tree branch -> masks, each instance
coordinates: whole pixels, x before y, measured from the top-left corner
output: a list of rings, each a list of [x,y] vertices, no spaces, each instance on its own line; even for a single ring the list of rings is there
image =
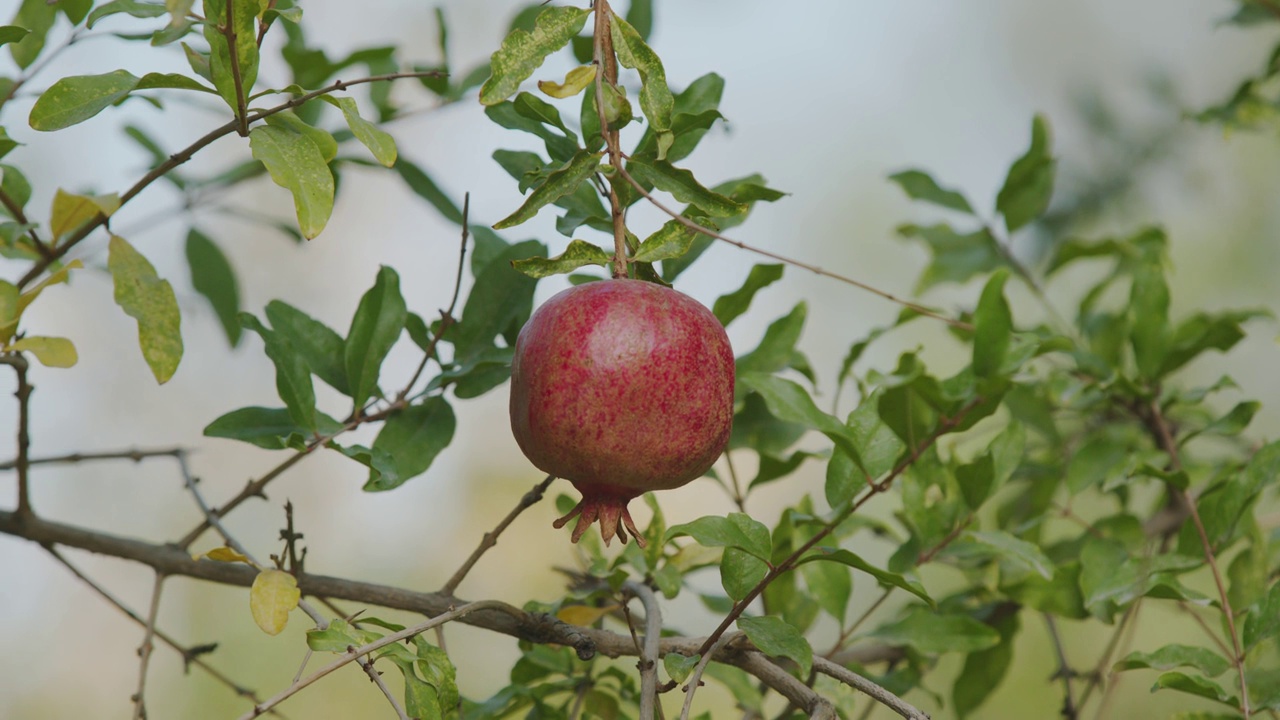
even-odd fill
[[[554,476],[548,475],[545,479],[525,494],[515,508],[495,526],[493,530],[485,533],[479,545],[463,564],[440,590],[441,594],[452,596],[460,584],[484,553],[496,545],[498,537],[523,511],[540,501],[551,483],[555,480]]]
[[[866,694],[908,720],[929,720],[930,716],[904,701],[900,698],[877,684],[823,657],[814,657],[814,670],[833,678]]]
[[[134,707],[133,716],[134,720],[142,720],[146,719],[145,698],[145,687],[148,668],[153,648],[153,639],[155,634],[161,596],[165,575],[157,573],[154,583],[143,640],[138,650],[140,665],[137,689],[133,697]]]
[[[120,196],[121,208],[152,183],[172,170],[190,160],[195,153],[217,140],[236,131],[241,126],[237,120],[233,120],[207,133],[151,170]],[[347,81],[337,81],[323,88],[301,95],[274,107],[249,114],[244,122],[251,124],[283,111],[297,107],[320,96],[346,90],[350,87],[361,84],[407,78],[435,77],[442,74],[438,71],[415,71],[384,74]],[[65,255],[95,230],[105,224],[108,218],[102,214],[98,214],[57,247],[52,249],[51,257],[40,261],[18,281],[19,288],[25,287],[38,277],[51,265]]]
[[[27,359],[20,353],[0,355],[0,363],[9,365],[14,368],[17,380],[17,388],[15,393],[18,403],[17,453],[13,465],[17,471],[18,489],[16,515],[21,519],[33,516],[29,492],[29,447],[30,443],[29,426],[29,400],[33,387],[27,382],[27,373],[29,366]]]

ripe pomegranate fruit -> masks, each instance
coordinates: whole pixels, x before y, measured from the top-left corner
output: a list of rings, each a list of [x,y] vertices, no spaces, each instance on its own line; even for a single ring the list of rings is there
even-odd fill
[[[589,283],[563,291],[538,308],[518,336],[513,359],[510,414],[513,433],[523,452],[538,469],[569,480],[583,495],[580,504],[553,524],[559,529],[578,516],[571,540],[575,543],[597,519],[606,546],[616,534],[625,544],[628,530],[642,548],[645,544],[626,507],[629,501],[646,492],[680,487],[705,473],[727,446],[732,421],[734,390],[734,357],[724,328],[706,307],[680,292],[641,280],[617,279]]]

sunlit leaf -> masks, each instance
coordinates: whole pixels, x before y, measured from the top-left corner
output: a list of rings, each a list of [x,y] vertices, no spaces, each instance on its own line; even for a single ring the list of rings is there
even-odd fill
[[[397,159],[397,148],[393,137],[370,122],[360,116],[356,102],[353,98],[324,95],[322,99],[338,107],[342,112],[352,134],[367,148],[378,162],[387,167],[395,167]]]
[[[78,360],[77,351],[72,341],[66,338],[58,337],[26,336],[9,344],[7,349],[11,351],[23,351],[30,352],[43,366],[59,368],[68,368],[74,366]]]
[[[570,70],[566,75],[564,83],[557,83],[550,81],[538,81],[538,87],[541,91],[549,96],[559,99],[569,98],[581,92],[595,81],[596,73],[596,67],[592,65],[585,65]]]
[[[530,77],[543,62],[547,56],[565,46],[583,27],[590,11],[582,8],[570,7],[550,7],[538,14],[532,32],[514,28],[503,41],[501,47],[491,56],[490,63],[491,75],[480,90],[480,102],[486,105],[494,105],[506,99],[515,93],[523,81]]]
[[[334,195],[333,177],[318,147],[310,138],[281,126],[261,125],[250,131],[250,146],[253,156],[263,163],[275,183],[289,190],[293,196],[299,227],[304,237],[311,240],[322,231],[332,211]]]
[[[266,634],[274,636],[283,631],[288,621],[288,615],[298,604],[300,593],[294,576],[284,571],[275,569],[268,569],[260,572],[255,578],[250,591],[250,609],[255,622]]]

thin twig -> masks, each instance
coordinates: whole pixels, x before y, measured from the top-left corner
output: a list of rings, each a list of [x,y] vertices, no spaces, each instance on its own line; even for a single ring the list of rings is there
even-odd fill
[[[133,716],[134,720],[142,720],[146,719],[145,700],[145,687],[148,668],[153,648],[153,639],[155,635],[157,619],[165,574],[157,573],[155,579],[143,640],[139,648],[140,666],[136,693],[133,697],[134,707]]]
[[[47,260],[52,257],[51,250],[40,238],[34,226],[30,222],[20,205],[11,198],[9,194],[0,187],[0,203],[9,213],[16,222],[22,225],[30,225],[27,234],[37,252]]]
[[[523,511],[541,500],[549,486],[556,478],[549,474],[545,479],[524,494],[519,502],[491,531],[485,533],[479,545],[463,564],[440,590],[441,594],[452,595],[463,580],[485,552],[496,545],[498,537]]]
[[[30,458],[25,462],[29,466],[48,464],[70,464],[93,461],[114,460],[128,460],[139,462],[146,458],[165,457],[172,457],[186,450],[182,448],[170,448],[169,449],[143,450],[138,449],[92,453],[74,453],[65,455],[37,458]],[[14,470],[19,464],[17,459],[0,463],[0,471]]]
[[[399,393],[396,399],[403,401],[422,375],[430,359],[435,356],[435,349],[439,341],[447,330],[455,322],[454,313],[460,293],[460,288],[464,270],[467,246],[469,238],[469,191],[464,196],[461,225],[462,229],[458,264],[452,297],[447,310],[442,313],[440,326],[438,330],[431,338],[426,348],[423,348],[423,358],[409,381]]]
[[[437,616],[423,623],[383,637],[371,643],[352,649],[341,655],[334,661],[307,677],[292,684],[283,691],[261,703],[257,704],[251,711],[241,716],[240,720],[250,720],[264,713],[318,680],[360,657],[419,634],[437,626],[463,617],[472,612],[488,608],[496,608],[504,604],[497,601],[481,601],[468,604]]]
[[[687,679],[683,689],[686,694],[679,720],[689,720],[695,691],[701,684],[701,678],[712,657],[722,648],[739,637],[745,637],[744,633],[726,633],[719,638],[709,652],[701,656],[693,671]]]
[[[625,590],[640,599],[645,611],[645,635],[640,658],[638,662],[641,678],[641,692],[639,708],[639,720],[654,720],[657,701],[657,668],[662,627],[662,620],[660,608],[657,598],[650,588],[640,583],[628,582],[623,585]]]
[[[16,96],[18,90],[47,67],[62,53],[82,38],[83,28],[75,28],[69,34],[66,39],[58,46],[45,53],[41,59],[29,68],[13,82],[3,97],[0,97],[0,107]]]
[[[885,589],[877,600],[872,603],[850,626],[843,631],[838,639],[827,652],[822,655],[830,659],[843,648],[844,644],[857,630],[889,597],[893,592],[895,588],[891,586]]]
[[[815,670],[866,694],[902,717],[911,720],[929,720],[929,715],[916,708],[889,691],[868,679],[844,667],[822,657],[815,657],[813,661]]]
[[[959,425],[967,414],[983,402],[984,398],[979,397],[972,400],[952,416],[941,418],[933,432],[904,459],[899,462],[879,483],[870,483],[866,493],[839,513],[785,559],[769,569],[765,577],[750,590],[743,599],[737,602],[715,630],[703,643],[697,654],[705,654],[767,586],[778,577],[791,570],[803,555],[833,532],[843,522],[874,496],[887,491],[896,479],[942,436]]]
[[[227,44],[230,69],[233,78],[236,103],[236,118],[239,124],[238,133],[242,136],[248,136],[248,126],[246,104],[246,95],[239,63],[237,44],[238,35],[235,30],[234,19],[234,0],[226,0],[225,15],[225,25],[220,28]]]
[[[1065,653],[1065,649],[1055,621],[1052,615],[1047,613],[1042,613],[1059,663],[1058,674],[1063,682],[1064,690],[1064,698],[1061,713],[1065,720],[1076,720],[1079,716],[1073,695],[1072,678],[1073,673]]]
[[[383,679],[381,673],[375,669],[372,662],[365,658],[361,658],[356,661],[373,682],[377,685],[394,709],[399,719],[400,720],[411,720]]]
[[[29,423],[29,401],[33,388],[27,380],[28,362],[21,353],[0,355],[0,363],[7,364],[13,367],[16,375],[17,385],[15,396],[18,401],[18,422],[16,458],[14,462],[18,477],[16,514],[20,519],[29,517],[33,515],[29,491],[29,448],[30,444]]]
[[[186,666],[194,665],[207,673],[217,681],[230,689],[239,696],[244,697],[255,703],[261,702],[258,696],[254,691],[235,682],[205,661],[199,656],[211,652],[217,644],[189,647],[184,647],[171,636],[156,627],[153,635],[181,656]],[[145,628],[147,621],[70,562],[53,545],[44,545],[44,549],[81,581],[138,625]],[[276,716],[280,713],[273,711]]]
[[[190,160],[195,153],[219,139],[238,130],[240,123],[234,120],[214,129],[148,172],[120,196],[120,207],[126,204],[152,183],[174,169]],[[251,124],[276,114],[302,105],[317,97],[345,90],[355,85],[409,78],[437,77],[442,74],[437,71],[416,71],[384,74],[347,81],[339,80],[323,88],[298,96],[276,106],[249,114],[244,122]],[[98,214],[52,251],[52,257],[38,262],[17,283],[20,288],[24,288],[95,230],[105,224],[108,218],[102,214]]]
[[[660,210],[690,230],[727,243],[744,250],[780,261],[853,286],[911,310],[921,315],[937,319],[954,327],[969,331],[975,328],[969,323],[947,317],[925,307],[849,277],[828,271],[820,267],[743,243],[697,223],[677,213],[656,199],[620,165],[616,170],[618,174],[630,183],[634,189]]]

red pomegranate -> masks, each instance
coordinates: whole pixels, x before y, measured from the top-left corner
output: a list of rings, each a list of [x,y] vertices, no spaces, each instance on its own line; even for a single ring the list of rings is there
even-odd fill
[[[709,309],[680,292],[640,280],[623,279],[594,282],[562,291],[536,310],[517,338],[513,359],[510,416],[513,433],[523,452],[538,469],[569,480],[583,495],[580,504],[553,524],[559,528],[578,516],[571,538],[575,543],[597,519],[607,546],[615,534],[625,543],[628,531],[642,547],[645,543],[626,509],[629,501],[645,492],[679,487],[704,474],[727,446],[733,413],[734,358],[725,330]]]

